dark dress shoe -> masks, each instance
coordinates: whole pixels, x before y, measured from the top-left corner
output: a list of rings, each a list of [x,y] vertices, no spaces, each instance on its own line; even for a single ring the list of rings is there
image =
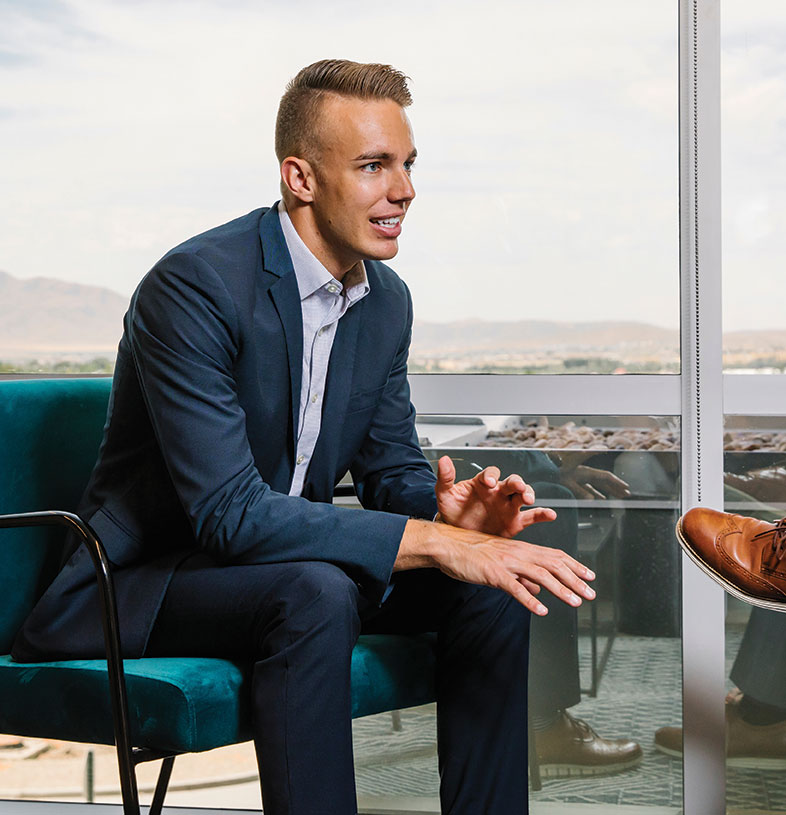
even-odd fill
[[[742,720],[737,704],[726,704],[726,740],[727,766],[737,768],[782,770],[786,768],[786,721],[765,725],[752,725]],[[681,758],[683,753],[683,730],[678,727],[664,727],[655,732],[655,747],[661,752],[674,757]]]
[[[698,566],[732,595],[753,605],[772,610],[786,612],[786,518],[774,523],[699,507],[690,510],[678,520],[677,535],[683,549]]]
[[[574,717],[562,710],[556,723],[543,731],[535,733],[535,744],[541,775],[545,777],[562,777],[612,774],[636,766],[642,759],[642,748],[634,741],[627,739],[603,739],[584,721]]]

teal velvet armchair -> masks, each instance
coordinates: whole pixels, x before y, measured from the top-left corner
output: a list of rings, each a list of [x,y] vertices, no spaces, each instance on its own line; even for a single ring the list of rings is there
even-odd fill
[[[248,668],[224,659],[188,658],[151,658],[121,660],[110,564],[94,531],[73,513],[96,457],[107,408],[111,380],[78,378],[50,380],[0,380],[0,663],[0,733],[116,745],[125,814],[139,815],[135,766],[143,761],[164,758],[150,813],[160,813],[176,754],[198,752],[247,740],[251,737],[247,696]],[[58,569],[66,527],[80,535],[91,552],[101,593],[106,659],[20,664],[8,656],[16,631]],[[434,645],[432,635],[414,637],[379,635],[361,637],[352,655],[353,718],[434,701]]]

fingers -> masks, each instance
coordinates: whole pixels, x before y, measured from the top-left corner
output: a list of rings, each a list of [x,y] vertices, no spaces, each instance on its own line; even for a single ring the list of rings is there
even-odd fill
[[[541,585],[561,600],[574,607],[581,605],[582,599],[593,600],[596,595],[594,590],[565,562],[558,562],[545,569],[537,576],[529,575],[530,579],[535,579]],[[586,567],[581,567],[587,572]]]
[[[524,577],[519,577],[518,580],[532,595],[536,595],[540,593],[541,588],[538,584],[531,581]]]
[[[536,507],[536,508],[521,511],[519,517],[519,522],[522,529],[537,523],[554,521],[558,515],[553,509],[544,507]]]
[[[438,462],[436,491],[450,490],[454,485],[456,473],[455,466],[449,456],[445,455],[440,458]]]
[[[609,471],[599,470],[596,482],[605,492],[613,497],[620,498],[630,497],[631,492],[627,483]]]
[[[529,505],[535,502],[535,493],[533,488],[528,484],[517,474],[514,474],[499,482],[499,488],[502,493],[509,496],[521,495],[522,502]]]
[[[505,567],[508,573],[497,577],[498,585],[516,598],[532,611],[540,616],[547,612],[537,610],[536,606],[544,607],[535,600],[534,593],[529,590],[530,585],[534,583],[546,589],[557,598],[572,607],[579,607],[584,599],[591,600],[595,598],[595,592],[582,578],[591,579],[595,577],[591,571],[562,551],[524,544],[524,548],[515,553],[521,555],[517,565],[506,558]],[[510,573],[516,574],[515,580],[522,590],[514,589],[509,580]],[[532,549],[539,549],[541,553],[534,553]]]
[[[501,474],[499,468],[495,466],[491,466],[484,469],[474,477],[474,480],[480,484],[490,489],[496,487]]]
[[[599,497],[603,497],[598,491],[593,489],[587,484],[582,484],[572,479],[564,479],[563,484],[578,498],[584,500],[594,500]]]
[[[541,551],[535,552],[530,549],[522,550],[523,557],[518,570],[519,579],[524,578],[541,585],[561,600],[574,607],[581,605],[582,599],[593,600],[596,592],[584,581],[594,579],[594,573],[581,563],[560,550],[551,549],[544,547],[533,547]]]
[[[516,579],[506,574],[499,587],[509,594],[533,613],[539,616],[544,616],[548,613],[548,609],[523,585],[520,578]]]

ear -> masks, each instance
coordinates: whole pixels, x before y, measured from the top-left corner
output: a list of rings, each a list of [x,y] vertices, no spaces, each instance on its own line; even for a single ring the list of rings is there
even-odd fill
[[[305,159],[289,156],[281,164],[281,174],[282,182],[296,199],[304,203],[313,202],[316,182],[315,175],[309,162]]]

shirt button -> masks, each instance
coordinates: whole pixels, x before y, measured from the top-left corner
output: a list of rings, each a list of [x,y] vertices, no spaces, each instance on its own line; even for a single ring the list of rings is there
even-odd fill
[[[326,329],[325,327],[321,327],[318,332],[318,336],[322,336],[325,333]]]
[[[304,462],[306,457],[302,454],[297,457],[297,464],[300,465]]]
[[[319,398],[319,394],[314,394],[311,399],[312,403],[316,403],[317,402]]]
[[[339,291],[338,287],[332,284],[331,284],[327,286],[327,291],[332,294],[337,294]]]

